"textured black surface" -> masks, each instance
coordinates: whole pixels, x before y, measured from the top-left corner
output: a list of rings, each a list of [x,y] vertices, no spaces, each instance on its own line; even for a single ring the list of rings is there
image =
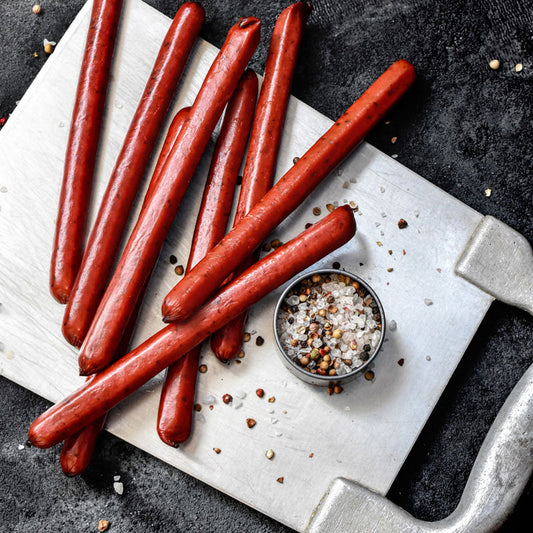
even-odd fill
[[[331,118],[337,117],[393,60],[403,57],[414,63],[419,76],[413,91],[390,116],[391,124],[379,126],[367,140],[388,154],[398,154],[399,161],[480,212],[496,216],[533,241],[531,177],[532,17],[533,3],[501,0],[463,3],[459,0],[391,2],[345,0],[316,2],[310,18],[292,93]],[[93,464],[81,478],[66,479],[58,467],[59,450],[17,449],[25,441],[28,424],[50,404],[0,377],[0,480],[1,531],[94,531],[99,518],[111,521],[111,531],[280,532],[288,529],[108,434],[103,435]],[[433,520],[447,516],[456,505],[485,434],[512,387],[532,361],[532,318],[526,313],[496,302],[488,313],[391,490],[389,497],[419,518]],[[8,116],[46,60],[42,47],[43,38],[58,41],[83,4],[81,0],[42,0],[43,13],[35,17],[27,0],[0,1],[0,54],[0,117]],[[263,21],[262,43],[251,64],[258,72],[263,70],[271,27],[285,3],[250,1],[232,2],[203,1],[208,17],[201,36],[220,47],[228,28],[239,16],[256,15]],[[502,530],[507,533],[526,530],[518,524],[523,517],[531,524],[533,496],[531,482],[519,505]],[[166,0],[148,1],[171,17],[179,3]],[[112,490],[113,475],[120,475],[126,489],[121,497]],[[499,58],[501,68],[495,72],[487,66],[491,58]],[[516,73],[513,66],[522,62],[523,72]],[[490,198],[484,195],[485,188],[493,189]]]

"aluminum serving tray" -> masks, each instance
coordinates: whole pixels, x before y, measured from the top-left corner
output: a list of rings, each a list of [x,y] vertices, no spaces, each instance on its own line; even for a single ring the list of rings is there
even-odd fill
[[[306,384],[287,371],[278,359],[271,327],[275,304],[284,287],[271,294],[252,309],[247,330],[253,333],[244,358],[226,367],[218,363],[206,347],[202,357],[209,370],[199,378],[198,402],[214,395],[214,408],[196,412],[192,439],[176,450],[161,443],[155,430],[161,375],[116,407],[107,421],[108,431],[301,532],[331,480],[342,475],[385,495],[492,301],[492,297],[454,275],[454,265],[482,216],[365,142],[271,236],[286,241],[304,229],[306,223],[317,220],[311,209],[319,205],[326,214],[326,203],[356,202],[357,237],[311,268],[330,268],[333,262],[367,280],[380,296],[389,322],[395,321],[398,329],[390,331],[373,368],[375,380],[357,379],[346,385],[343,393],[329,396],[326,389]],[[63,310],[48,293],[48,271],[68,130],[90,11],[86,4],[0,133],[0,270],[2,274],[0,337],[4,350],[0,355],[0,374],[52,401],[59,400],[84,382],[78,375],[76,350],[63,341],[60,328]],[[92,219],[170,19],[139,0],[130,0],[125,4],[108,101],[96,179]],[[161,328],[160,301],[178,279],[167,259],[171,253],[186,263],[212,146],[201,163],[166,242],[147,296],[134,341],[138,343]],[[331,120],[292,97],[289,107],[277,172],[278,179],[331,124]],[[192,54],[172,110],[190,105],[217,51],[208,42],[200,41]],[[234,395],[233,405],[225,405],[219,400],[225,392]],[[250,416],[258,421],[251,431],[244,422]],[[400,231],[397,223],[401,217],[408,221],[408,227]],[[267,448],[276,451],[273,461],[265,458]],[[254,395],[259,386],[266,391],[263,400]],[[255,344],[256,334],[266,339],[262,347]]]

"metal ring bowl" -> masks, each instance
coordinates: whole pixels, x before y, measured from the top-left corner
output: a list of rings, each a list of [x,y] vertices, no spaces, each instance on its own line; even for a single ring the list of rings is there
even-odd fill
[[[278,300],[274,313],[274,335],[281,359],[285,367],[295,375],[304,381],[311,384],[321,386],[332,386],[337,384],[346,383],[352,380],[367,369],[375,359],[381,348],[385,337],[386,327],[384,310],[381,302],[374,290],[369,285],[366,281],[354,274],[343,270],[333,269],[319,269],[307,273],[296,278],[285,290]],[[291,289],[298,285],[303,280],[311,277],[316,274],[326,275],[338,274],[349,277],[360,284],[372,297],[377,304],[381,317],[381,335],[378,344],[371,354],[368,360],[359,367],[348,373],[340,376],[324,376],[307,371],[293,361],[286,353],[280,340],[277,326],[278,322],[278,316],[283,302]]]

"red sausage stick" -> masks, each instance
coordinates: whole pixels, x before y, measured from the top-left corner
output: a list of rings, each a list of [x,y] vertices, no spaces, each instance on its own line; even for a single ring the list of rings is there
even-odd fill
[[[163,302],[162,311],[165,322],[181,320],[189,316],[210,297],[237,265],[251,254],[279,223],[297,208],[311,192],[349,153],[384,116],[413,83],[415,76],[414,66],[404,60],[399,60],[387,69],[365,92],[298,161],[235,227],[171,290]]]
[[[62,330],[67,341],[75,346],[81,345],[92,321],[103,294],[117,254],[130,211],[159,134],[164,119],[189,55],[205,18],[204,10],[198,3],[188,2],[180,7],[164,39],[152,71],[129,128],[100,206],[95,224],[91,232],[78,275],[65,312]]]
[[[89,375],[107,366],[120,341],[126,326],[129,311],[134,305],[157,260],[162,245],[213,130],[259,42],[260,23],[258,19],[250,17],[241,20],[231,28],[221,50],[215,59],[190,110],[188,120],[184,125],[161,171],[161,178],[140,215],[127,243],[118,265],[105,293],[80,351],[79,360],[81,375]]]
[[[60,462],[63,472],[68,476],[75,476],[81,474],[88,466],[92,458],[97,439],[105,424],[106,415],[103,416],[92,422],[73,435],[64,440],[60,455]],[[145,202],[152,192],[160,175],[161,169],[177,137],[182,126],[188,115],[188,107],[180,110],[173,119],[168,131],[156,165],[152,179],[145,197]],[[117,359],[128,352],[130,341],[133,335],[147,285],[146,283],[142,293],[129,320],[128,326],[117,351]]]
[[[290,278],[344,244],[355,234],[355,220],[351,209],[347,206],[341,206],[295,238],[260,260],[226,286],[208,303],[187,321],[179,324],[170,324],[141,345],[97,375],[82,387],[38,417],[32,424],[29,431],[29,440],[35,446],[45,448],[55,445],[102,415],[168,366],[177,360],[199,343],[245,309],[250,307]]]
[[[278,17],[272,35],[265,69],[264,78],[259,98],[247,155],[234,225],[238,223],[249,211],[268,191],[272,187],[292,81],[300,44],[306,21],[311,11],[311,4],[299,2],[284,9]],[[211,349],[219,360],[226,362],[236,357],[241,347],[248,313],[246,311],[211,337]],[[243,271],[259,258],[259,249],[252,256],[248,258],[237,268],[237,273]]]
[[[88,466],[92,458],[97,439],[104,426],[107,414],[105,414],[65,440],[60,453],[60,462],[63,472],[68,476],[75,476],[81,474]],[[148,198],[157,184],[162,167],[188,115],[189,106],[180,110],[175,116],[166,135],[156,166],[146,194],[144,206]],[[133,334],[147,284],[146,284],[142,295],[137,302],[136,307],[129,320],[128,326],[118,349],[116,359],[128,352],[129,344]]]
[[[110,68],[123,0],[94,0],[83,59],[79,77],[66,154],[63,179],[51,261],[50,282],[50,289],[53,296],[58,302],[64,303],[68,301],[82,259],[92,183],[109,77]]]
[[[244,155],[256,104],[258,85],[257,77],[253,71],[247,70],[243,75],[227,107],[219,136],[216,145],[194,233],[187,269],[191,268],[224,236],[232,205],[237,178]],[[168,368],[160,399],[157,428],[161,440],[171,446],[176,446],[188,439],[191,430],[192,414],[201,348],[201,343]]]

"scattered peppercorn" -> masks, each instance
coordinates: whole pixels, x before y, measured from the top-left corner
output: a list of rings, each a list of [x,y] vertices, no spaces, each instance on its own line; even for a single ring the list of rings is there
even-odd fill
[[[313,215],[318,216],[321,214],[321,208],[319,207],[314,207],[312,211]]]
[[[32,12],[35,14],[40,14],[42,10],[41,6],[37,4],[34,4],[32,8]],[[101,531],[103,531],[102,529]]]
[[[397,361],[399,362],[397,362],[399,366],[403,366],[404,364],[404,359],[402,358]]]
[[[268,402],[270,403],[274,403],[275,401],[275,397],[273,396],[269,398],[268,397]]]
[[[278,239],[273,239],[270,243],[273,249],[276,249],[282,246],[284,244]]]
[[[262,388],[258,388],[257,390],[256,388],[256,395],[260,398],[262,398],[264,395],[264,390]]]
[[[176,274],[181,276],[182,275],[184,274],[184,269],[183,265],[177,265],[174,270]]]
[[[403,229],[407,227],[408,225],[407,221],[402,218],[398,221],[398,225],[399,229]]]
[[[273,459],[273,458],[275,454],[273,450],[272,449],[268,449],[265,454],[266,458],[270,460]]]
[[[523,65],[522,63],[518,63],[517,65],[516,63],[515,70],[517,73],[522,71],[523,69]]]
[[[245,332],[243,336],[243,342],[248,342],[250,340],[251,336],[249,332]]]
[[[231,403],[233,399],[231,395],[229,394],[224,394],[222,397],[222,401],[226,404],[227,404]]]
[[[98,521],[98,530],[101,532],[103,532],[107,530],[109,526],[109,521],[102,519]]]
[[[247,418],[246,421],[248,428],[253,428],[256,424],[256,420],[255,420],[251,418]]]
[[[47,54],[51,54],[54,50],[54,45],[50,42],[46,42],[48,43],[44,44],[44,52]]]
[[[341,394],[339,393],[343,392],[343,388],[339,385],[336,385],[335,387],[334,385],[334,393],[337,394]]]
[[[334,204],[328,203],[327,205],[326,203],[326,207],[328,211],[328,212],[332,212],[335,208]]]
[[[365,374],[365,379],[369,381],[372,381],[374,379],[375,375],[373,371],[372,370],[368,370]]]
[[[238,352],[237,357],[240,359],[244,357],[245,355],[244,349],[243,351],[242,349]]]
[[[263,337],[259,336],[256,339],[256,345],[258,346],[262,346],[264,344],[264,340]]]
[[[213,450],[216,454],[220,454],[221,453],[221,449],[216,447],[217,448],[213,448]]]
[[[170,263],[172,264],[176,264],[177,262],[177,257],[174,255],[170,255],[169,260]]]
[[[265,243],[264,242],[263,248],[262,246],[263,251],[267,252],[271,250],[272,248],[272,247],[271,243],[267,243],[269,242]]]
[[[281,484],[283,484],[284,480],[284,478],[282,477],[278,477],[276,481]]]
[[[296,164],[300,158],[298,157],[294,157],[293,160],[293,164]]]
[[[198,412],[201,411],[202,407],[200,403],[199,405],[198,403],[194,405],[194,410]]]
[[[306,223],[305,225],[305,229],[306,229],[310,228],[313,224],[314,223]]]
[[[332,264],[332,268],[335,269],[340,269],[340,265],[341,266],[339,262],[335,262]]]
[[[203,364],[199,366],[199,372],[202,373],[206,373],[208,368],[207,365]]]
[[[498,70],[500,67],[500,61],[496,59],[494,59],[489,62],[489,65],[492,70]]]

